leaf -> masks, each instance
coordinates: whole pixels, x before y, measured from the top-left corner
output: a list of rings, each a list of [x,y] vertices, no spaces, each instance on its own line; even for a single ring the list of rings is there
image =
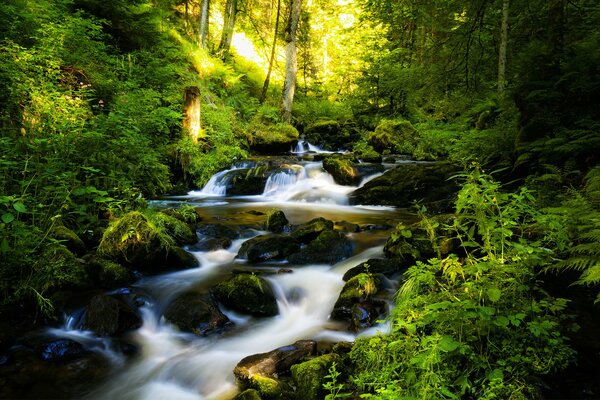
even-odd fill
[[[0,253],[5,253],[9,251],[10,249],[10,247],[7,239],[5,238],[4,237],[2,241],[0,244]]]
[[[14,215],[10,213],[4,213],[1,218],[4,223],[7,224],[11,222],[15,219]]]
[[[13,203],[13,208],[18,212],[22,213],[26,213],[27,212],[27,208],[26,207],[23,203],[19,202],[15,202],[17,203]]]
[[[502,294],[501,290],[497,288],[491,288],[487,290],[486,293],[490,301],[495,303],[496,302],[501,299]]]
[[[439,343],[441,351],[450,352],[455,350],[460,346],[460,342],[455,341],[452,337],[448,336],[443,336]]]
[[[507,317],[503,316],[499,316],[494,320],[494,324],[497,326],[502,327],[506,327],[509,325],[510,321]]]
[[[487,375],[487,379],[490,381],[497,380],[503,380],[504,378],[503,372],[502,369],[497,368],[493,370]]]

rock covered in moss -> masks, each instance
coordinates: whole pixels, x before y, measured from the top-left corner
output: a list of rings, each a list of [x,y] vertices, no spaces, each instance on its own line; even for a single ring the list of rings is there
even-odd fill
[[[260,395],[258,391],[255,389],[247,389],[240,393],[235,397],[235,400],[262,400]]]
[[[348,270],[344,275],[342,279],[347,282],[354,277],[362,273],[382,274],[388,276],[390,276],[406,269],[413,264],[411,263],[404,263],[399,259],[370,259]]]
[[[190,225],[183,221],[175,217],[162,212],[160,213],[156,213],[151,216],[151,220],[157,227],[174,240],[175,244],[179,246],[196,243],[198,239],[195,231],[191,229]]]
[[[128,269],[116,262],[94,255],[84,258],[86,260],[85,269],[90,279],[95,286],[108,289],[124,286],[133,282],[135,279],[132,273]]]
[[[281,233],[289,227],[289,222],[285,215],[283,211],[278,209],[274,209],[267,212],[267,217],[265,223],[265,229],[274,233]]]
[[[239,312],[259,316],[272,316],[278,313],[277,303],[270,284],[264,279],[255,275],[247,274],[238,274],[218,284],[212,290],[214,297],[228,308]]]
[[[75,232],[68,228],[62,225],[55,225],[50,231],[50,236],[55,239],[61,242],[68,249],[75,254],[79,256],[83,255],[86,251],[86,247],[84,243]]]
[[[304,247],[298,252],[293,254],[288,257],[290,263],[299,265],[312,264],[334,264],[342,260],[351,256],[353,251],[353,245],[343,232],[332,230],[324,230],[313,240]]]
[[[403,164],[368,182],[360,188],[352,192],[349,196],[351,204],[378,205],[383,205],[410,208],[416,202],[441,210],[451,209],[454,198],[459,189],[457,184],[451,179],[460,169],[453,163],[441,162],[434,163]]]
[[[377,152],[382,153],[386,150],[393,153],[408,154],[412,154],[416,143],[416,130],[409,121],[403,120],[390,120],[384,119],[379,124],[374,131],[368,135],[367,141]]]
[[[281,123],[275,124],[253,123],[249,128],[251,135],[250,147],[258,153],[272,155],[288,153],[290,149],[298,139],[299,134],[296,128],[289,124]]]
[[[238,253],[237,257],[246,259],[252,263],[271,260],[283,260],[288,256],[300,250],[300,244],[295,239],[282,235],[270,234],[268,235],[261,235],[253,238],[243,243]]]
[[[377,317],[385,311],[387,303],[376,296],[383,288],[384,276],[380,274],[361,273],[348,281],[344,286],[335,304],[331,314],[331,318],[336,320],[349,321],[351,330],[356,331],[370,326],[376,321]]]
[[[259,166],[254,168],[242,168],[234,170],[230,172],[230,178],[227,183],[226,194],[232,196],[259,195],[263,193],[269,175],[268,170],[265,166]]]
[[[303,224],[298,225],[294,227],[290,235],[293,238],[304,244],[308,243],[312,241],[318,237],[323,231],[328,230],[332,230],[334,226],[333,222],[322,217],[318,217],[307,222]]]
[[[90,281],[81,259],[78,259],[72,252],[62,245],[49,245],[42,253],[42,254],[35,263],[33,267],[43,279],[33,283],[37,291],[46,295],[54,293],[61,290],[66,290],[79,289],[89,287]]]
[[[337,120],[332,120],[322,119],[324,120],[319,120],[307,126],[304,130],[304,137],[306,141],[319,146],[327,150],[351,150],[353,143],[360,139],[360,134],[356,127],[350,124],[340,124]]]
[[[371,145],[363,141],[360,141],[355,144],[352,150],[355,161],[359,162],[376,163],[382,163],[382,155],[376,151]]]
[[[331,156],[323,159],[323,167],[327,172],[331,174],[335,182],[340,185],[357,186],[362,178],[358,170],[353,164],[352,160],[338,156]]]
[[[210,298],[194,292],[188,292],[177,297],[168,307],[164,315],[166,319],[182,330],[192,332],[199,335],[207,335],[214,332],[219,333],[231,325],[229,320],[219,309],[217,304]]]
[[[306,400],[317,400],[324,399],[327,393],[323,388],[324,383],[331,367],[335,362],[338,372],[341,367],[341,358],[338,354],[330,353],[312,359],[292,366],[291,369],[291,375],[296,387],[296,398]]]
[[[121,334],[127,331],[136,329],[142,326],[142,320],[136,308],[124,299],[118,296],[99,295],[92,298],[86,309],[84,319],[83,328],[87,330],[91,330],[102,336]]]

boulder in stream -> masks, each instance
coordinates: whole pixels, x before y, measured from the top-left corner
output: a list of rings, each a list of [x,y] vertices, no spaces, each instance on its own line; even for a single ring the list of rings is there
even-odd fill
[[[116,262],[94,255],[89,255],[83,258],[86,262],[85,265],[85,269],[94,286],[109,289],[120,287],[133,283],[135,279],[133,273],[123,266]]]
[[[289,225],[289,222],[285,215],[283,211],[278,209],[273,209],[267,213],[267,216],[265,222],[265,229],[274,233],[281,233],[288,229]]]
[[[92,298],[86,309],[84,318],[83,329],[91,330],[102,336],[114,335],[123,333],[127,331],[136,329],[142,326],[142,320],[135,306],[127,301],[121,296],[112,296],[111,295],[98,295]]]
[[[362,273],[348,280],[344,286],[335,304],[330,318],[337,320],[341,320],[350,322],[350,330],[355,331],[371,326],[376,320],[379,315],[386,311],[386,302],[377,295],[383,290],[384,276],[380,274]]]
[[[176,325],[180,330],[192,332],[198,335],[207,335],[214,332],[220,333],[232,324],[227,317],[220,311],[216,302],[207,296],[192,292],[188,292],[177,297],[168,307],[164,315],[166,319]]]
[[[333,222],[324,218],[320,217],[311,220],[303,224],[295,226],[291,232],[290,236],[300,242],[305,244],[310,242],[317,238],[323,231],[328,230],[332,230],[334,226]]]
[[[340,185],[354,186],[358,185],[362,178],[361,175],[351,159],[346,158],[335,155],[327,157],[323,160],[323,168],[330,174],[331,174],[335,182]]]
[[[324,399],[328,392],[323,388],[323,384],[326,380],[326,376],[329,374],[329,370],[335,362],[339,369],[342,364],[342,359],[338,354],[330,353],[309,360],[301,363],[296,364],[291,367],[291,373],[296,389],[296,398],[304,400],[317,400]]]
[[[217,300],[230,309],[243,313],[259,316],[272,316],[278,313],[277,303],[271,287],[268,281],[258,276],[250,274],[237,274],[227,280],[220,283],[215,286],[212,291]]]
[[[243,243],[238,253],[237,257],[246,259],[251,263],[273,260],[283,260],[288,256],[300,250],[300,243],[294,239],[288,236],[273,234],[256,236]]]
[[[384,205],[408,208],[412,206],[415,202],[419,202],[437,210],[445,210],[451,208],[455,195],[459,189],[458,185],[450,178],[461,169],[455,165],[447,162],[427,163],[403,164],[368,182],[360,188],[352,192],[349,197],[351,204],[378,205]]]
[[[413,264],[411,262],[407,263],[402,261],[401,259],[394,258],[392,259],[370,259],[350,269],[344,274],[342,279],[346,282],[358,275],[362,273],[382,274],[388,276],[392,275],[405,270]]]
[[[293,254],[288,257],[288,261],[292,264],[302,265],[311,264],[334,264],[342,260],[351,256],[353,251],[353,245],[343,232],[328,229],[323,231],[313,240],[304,247],[298,252]]]

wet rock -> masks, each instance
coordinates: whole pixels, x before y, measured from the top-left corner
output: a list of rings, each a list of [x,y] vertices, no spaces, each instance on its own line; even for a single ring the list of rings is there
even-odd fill
[[[272,234],[258,236],[243,243],[237,256],[239,258],[245,258],[251,263],[272,260],[283,260],[288,256],[300,250],[300,244],[294,239],[287,236]]]
[[[335,182],[340,185],[355,186],[359,183],[362,178],[358,170],[354,165],[352,161],[346,158],[335,156],[331,156],[323,159],[323,167],[327,172],[331,174]]]
[[[360,227],[358,224],[352,223],[348,221],[342,220],[344,221],[336,221],[335,224],[334,228],[337,230],[350,233],[355,233],[360,231]]]
[[[291,345],[281,347],[266,353],[257,354],[246,357],[239,362],[234,369],[234,374],[236,378],[242,381],[247,381],[256,376],[271,378],[285,372],[289,371],[291,366],[298,363],[315,352],[316,348],[316,342],[311,340],[300,340]]]
[[[312,264],[334,264],[352,255],[353,247],[352,243],[342,232],[331,230],[324,230],[314,240],[309,243],[298,252],[289,256],[288,259],[290,263],[299,265]]]
[[[199,335],[207,335],[214,332],[221,333],[223,330],[232,325],[228,318],[219,310],[218,306],[213,300],[206,296],[196,293],[189,292],[179,296],[169,305],[164,315],[166,319],[178,327],[180,330],[192,332]]]
[[[261,154],[273,155],[289,153],[290,149],[298,140],[299,134],[296,128],[289,124],[280,123],[276,124],[271,121],[264,123],[267,121],[253,121],[249,128],[252,136],[252,140],[250,144],[251,149]]]
[[[411,207],[416,201],[435,209],[440,210],[450,209],[453,203],[453,199],[459,188],[455,182],[447,180],[461,169],[451,163],[441,162],[443,163],[413,164],[403,164],[368,182],[362,187],[351,193],[349,197],[352,204],[386,205],[400,207]]]
[[[394,274],[405,270],[412,265],[412,263],[408,263],[396,258],[391,259],[370,259],[350,269],[344,274],[343,279],[344,281],[348,281],[354,277],[362,273],[382,274],[388,276],[390,276]]]
[[[379,293],[383,289],[384,275],[378,274],[362,273],[350,279],[344,286],[334,306],[331,316],[332,319],[346,321],[350,322],[350,329],[356,331],[372,325],[380,314],[385,311],[386,306],[386,302],[377,297]]]
[[[333,222],[321,217],[310,220],[310,221],[305,223],[294,227],[290,235],[293,238],[297,240],[302,243],[308,243],[312,241],[318,237],[323,231],[328,230],[332,230],[334,226]]]
[[[323,384],[326,380],[330,368],[335,363],[339,370],[342,364],[341,357],[337,354],[332,353],[323,355],[301,363],[291,366],[291,375],[296,387],[296,398],[304,400],[317,400],[324,399],[328,393],[323,388]]]
[[[212,251],[229,248],[232,244],[232,240],[226,237],[214,238],[202,238],[195,244],[191,246],[185,247],[190,251]]]
[[[75,254],[79,256],[83,255],[86,251],[86,247],[84,243],[75,232],[62,225],[57,225],[52,228],[50,232],[50,236],[55,239],[62,242],[65,247]]]
[[[133,282],[135,279],[134,275],[125,267],[113,261],[95,255],[91,255],[85,259],[86,262],[85,269],[90,279],[95,287],[100,287],[105,289],[109,289],[127,285]]]
[[[259,316],[272,316],[278,313],[277,303],[269,282],[258,276],[247,274],[238,274],[225,281],[218,284],[211,290],[215,298],[228,308],[239,312]]]
[[[257,167],[255,168],[234,170],[230,173],[231,177],[227,185],[226,194],[231,196],[235,196],[258,195],[263,193],[268,176],[267,169],[263,167]]]
[[[286,217],[282,210],[275,209],[268,212],[267,217],[265,223],[265,229],[274,233],[281,233],[285,231],[289,226],[289,222]]]
[[[199,261],[195,257],[195,256],[179,247],[172,247],[166,257],[165,263],[168,269],[177,269],[194,268],[200,265]]]
[[[92,298],[86,309],[84,318],[83,329],[95,331],[98,335],[103,336],[120,334],[130,330],[137,329],[142,326],[142,320],[134,306],[130,304],[122,297],[103,295],[99,295]]]
[[[258,391],[254,389],[248,389],[238,394],[235,398],[235,400],[262,400]]]
[[[82,344],[73,340],[67,339],[59,339],[43,344],[40,350],[40,356],[42,359],[47,361],[62,362],[78,358],[87,353]]]
[[[201,235],[209,237],[218,238],[228,238],[232,240],[239,239],[240,235],[239,231],[233,228],[223,224],[204,224],[198,227],[197,232]]]
[[[334,120],[320,120],[308,126],[304,129],[304,137],[306,141],[319,146],[327,150],[350,150],[354,142],[360,139],[360,133],[355,126],[348,124],[343,125]]]

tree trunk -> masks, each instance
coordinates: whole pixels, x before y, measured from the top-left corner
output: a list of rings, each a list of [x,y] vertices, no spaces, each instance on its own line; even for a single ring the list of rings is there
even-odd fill
[[[222,34],[221,41],[218,48],[218,53],[223,57],[229,53],[233,35],[237,11],[237,0],[227,0],[225,10],[223,30]]]
[[[275,28],[274,31],[274,35],[269,62],[268,71],[264,83],[260,99],[261,105],[265,101],[267,93],[273,66],[275,53],[278,30],[279,25],[280,15],[281,0],[278,0],[277,7]]]
[[[506,72],[507,52],[508,30],[509,4],[509,0],[503,0],[501,30],[499,51],[498,72],[498,79],[497,90],[499,94],[503,94],[505,90],[506,80]]]
[[[201,47],[207,49],[208,38],[209,16],[210,0],[202,0],[201,10],[199,24],[199,37],[200,41],[199,42]]]
[[[184,91],[184,108],[185,116],[183,126],[194,143],[197,143],[200,136],[201,128],[201,104],[200,89],[195,86],[190,87],[186,87]]]
[[[299,22],[301,7],[301,0],[292,0],[290,8],[290,15],[286,29],[286,70],[285,68],[286,73],[282,98],[282,106],[283,110],[282,114],[283,120],[289,123],[291,122],[293,99],[296,85],[297,60],[296,34]]]

